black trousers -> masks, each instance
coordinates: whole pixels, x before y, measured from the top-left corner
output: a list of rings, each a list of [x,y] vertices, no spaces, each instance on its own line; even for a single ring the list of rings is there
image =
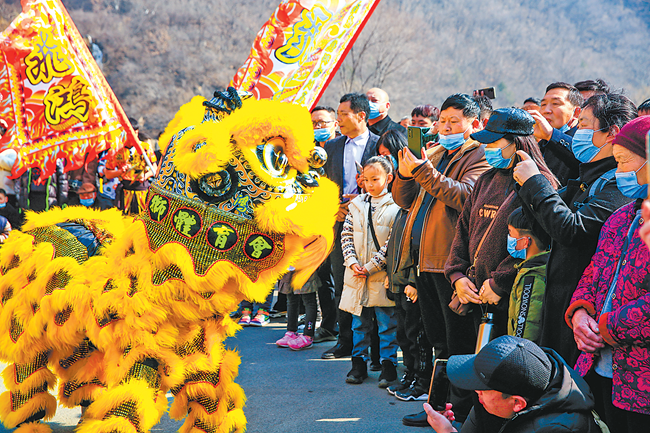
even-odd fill
[[[416,374],[428,383],[432,373],[432,362],[433,356],[432,347],[427,338],[422,323],[420,307],[418,303],[414,303],[406,299],[404,292],[404,288],[400,286],[399,293],[395,293],[395,299],[397,318],[397,339],[403,354],[403,362],[408,371]]]
[[[298,326],[298,318],[300,310],[301,300],[305,308],[305,327],[303,333],[306,336],[313,337],[317,315],[317,308],[316,293],[297,294],[291,293],[287,294],[287,331],[297,332]]]
[[[612,402],[612,379],[605,378],[592,371],[586,375],[585,379],[589,385],[595,397],[595,410],[609,428],[611,433],[632,433],[646,431],[650,428],[650,415],[628,411],[615,407]]]
[[[418,298],[424,329],[429,342],[435,349],[436,358],[447,359],[452,355],[473,354],[476,344],[477,334],[472,315],[460,316],[453,312],[448,306],[452,296],[453,290],[450,284],[442,273],[421,272],[416,278],[416,287],[418,291]],[[450,389],[450,401],[453,405],[456,418],[459,422],[464,422],[473,404],[472,398],[475,393],[471,391],[460,390],[451,384]]]
[[[337,313],[338,307],[336,302],[334,284],[332,273],[330,257],[328,257],[321,265],[318,269],[317,273],[321,283],[318,289],[318,298],[322,317],[320,326],[336,336],[337,332]]]

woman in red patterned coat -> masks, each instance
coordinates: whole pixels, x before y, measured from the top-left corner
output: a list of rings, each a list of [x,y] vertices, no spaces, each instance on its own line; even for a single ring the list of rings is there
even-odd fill
[[[645,136],[650,129],[650,115],[630,121],[613,140],[613,152],[618,164],[617,183],[619,190],[628,197],[638,199],[613,213],[601,229],[597,250],[579,282],[565,316],[568,325],[573,329],[575,341],[582,352],[574,368],[589,382],[596,398],[596,410],[604,419],[613,433],[647,431],[650,420],[650,251],[639,235],[639,228],[644,222],[641,212],[642,199],[647,197],[649,179],[646,164]]]

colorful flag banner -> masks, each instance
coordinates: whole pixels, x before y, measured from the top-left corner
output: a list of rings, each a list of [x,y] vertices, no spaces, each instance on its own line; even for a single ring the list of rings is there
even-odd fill
[[[8,130],[0,140],[0,151],[11,147],[18,152],[19,158],[12,171],[12,177],[17,177],[30,167],[41,167],[40,182],[55,172],[57,158],[66,158],[66,171],[81,167],[86,160],[91,160],[100,152],[109,148],[118,149],[128,142],[139,149],[139,143],[120,105],[67,12],[59,0],[22,0],[23,11],[0,36],[0,118],[8,124]]]
[[[251,92],[259,99],[270,99],[294,103],[310,108],[314,106],[331,80],[367,21],[378,4],[380,0],[284,0],[259,32],[253,44],[249,58],[236,74],[231,83],[234,88]]]

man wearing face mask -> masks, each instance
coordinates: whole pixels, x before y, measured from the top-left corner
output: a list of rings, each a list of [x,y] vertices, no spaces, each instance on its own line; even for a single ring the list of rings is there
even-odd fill
[[[389,97],[386,92],[378,88],[371,88],[366,94],[370,104],[370,114],[368,120],[368,127],[371,132],[381,137],[388,130],[394,129],[406,134],[406,129],[398,123],[393,121],[388,114],[390,107]]]
[[[441,108],[439,121],[440,145],[431,149],[419,159],[404,148],[399,155],[399,169],[392,190],[395,202],[404,209],[410,209],[404,230],[399,267],[400,271],[409,260],[413,263],[418,303],[420,307],[426,337],[436,350],[437,357],[446,358],[450,355],[472,353],[476,340],[472,316],[460,317],[447,308],[454,291],[444,274],[445,263],[455,235],[456,223],[465,202],[479,176],[490,168],[485,159],[484,146],[469,137],[479,128],[479,107],[468,94],[454,94],[446,99]],[[422,377],[415,381],[410,389],[395,395],[403,400],[419,399],[428,392],[429,377]],[[403,424],[415,426],[427,426],[426,413],[421,413],[404,416]],[[458,417],[464,413],[459,407]]]
[[[317,106],[311,110],[311,117],[314,130],[315,141],[317,142],[319,146],[323,147],[326,142],[337,137],[337,131],[338,123],[336,119],[336,111],[332,108],[328,106]]]
[[[626,97],[618,94],[594,95],[582,107],[577,131],[572,144],[574,155],[580,162],[580,175],[578,179],[570,180],[566,188],[557,192],[531,163],[527,153],[517,152],[522,159],[514,171],[514,179],[520,185],[519,196],[542,227],[552,239],[552,246],[547,268],[547,288],[545,293],[540,344],[555,349],[572,366],[579,354],[571,330],[563,321],[563,315],[569,305],[570,298],[578,282],[596,249],[597,241],[602,225],[614,211],[630,201],[619,191],[614,174],[617,166],[612,149],[612,142],[622,127],[637,116],[636,106]]]
[[[97,191],[94,185],[90,183],[83,183],[79,190],[78,189],[79,204],[88,208],[100,209],[96,204]]]
[[[583,99],[578,89],[568,83],[558,82],[549,85],[541,102],[541,110],[528,110],[536,122],[534,135],[539,141],[539,145],[547,165],[559,180],[561,185],[566,185],[568,180],[577,178],[579,174],[579,162],[574,156],[571,151],[572,138],[576,131]]]

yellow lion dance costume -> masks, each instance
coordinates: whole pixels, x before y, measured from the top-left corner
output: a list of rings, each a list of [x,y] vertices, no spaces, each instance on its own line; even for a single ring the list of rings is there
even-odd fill
[[[180,110],[161,139],[169,143],[158,174],[148,193],[145,211],[135,218],[123,217],[117,210],[97,211],[77,207],[31,215],[22,232],[13,232],[0,251],[0,357],[11,364],[2,372],[7,391],[0,396],[0,417],[7,428],[18,426],[17,433],[52,431],[39,420],[54,417],[57,400],[50,392],[58,382],[58,401],[67,407],[88,407],[76,431],[83,433],[137,433],[150,431],[168,408],[167,391],[174,396],[169,415],[176,419],[186,418],[180,432],[243,432],[246,426],[243,389],[233,381],[240,361],[236,353],[225,349],[222,341],[240,328],[228,316],[243,298],[262,301],[274,283],[291,266],[298,268],[293,284],[299,288],[327,255],[333,241],[332,228],[339,201],[336,185],[317,175],[327,156],[314,147],[309,112],[301,107],[269,101],[257,101],[230,88],[227,93],[217,92],[209,102],[198,96]]]

